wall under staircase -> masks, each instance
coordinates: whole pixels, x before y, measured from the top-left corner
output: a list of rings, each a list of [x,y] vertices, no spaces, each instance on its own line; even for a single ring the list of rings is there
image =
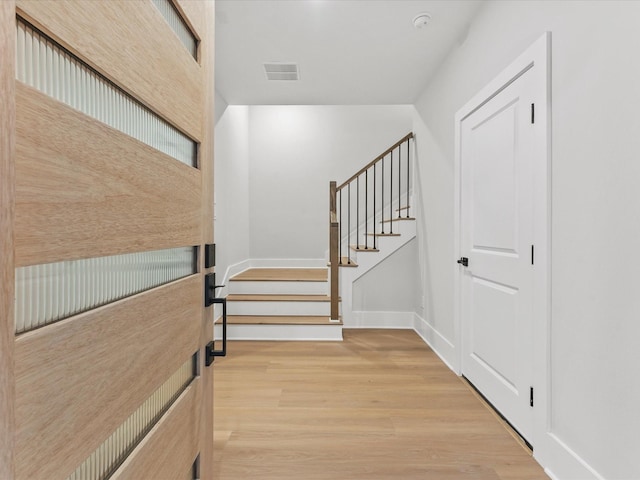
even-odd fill
[[[404,218],[394,220],[394,231],[400,235],[388,236],[377,236],[377,250],[370,249],[366,250],[352,249],[351,260],[352,264],[346,263],[344,259],[339,269],[339,278],[340,292],[342,299],[342,318],[344,326],[349,328],[370,326],[359,313],[353,310],[353,290],[355,282],[416,237],[416,222],[414,218]],[[385,281],[392,282],[395,280],[391,278]]]

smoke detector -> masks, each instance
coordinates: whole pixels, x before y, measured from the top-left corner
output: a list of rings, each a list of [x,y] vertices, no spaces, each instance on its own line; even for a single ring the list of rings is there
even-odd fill
[[[432,17],[431,18],[431,14],[427,13],[421,13],[416,16],[415,16],[413,20],[413,24],[416,29],[422,29],[426,27],[430,22]]]
[[[264,66],[266,75],[268,80],[299,80],[299,74],[298,65],[294,63],[265,63]]]

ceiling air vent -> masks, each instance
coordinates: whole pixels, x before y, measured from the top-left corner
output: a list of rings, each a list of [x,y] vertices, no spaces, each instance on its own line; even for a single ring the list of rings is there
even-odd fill
[[[266,74],[268,80],[299,80],[299,76],[298,65],[294,63],[265,63],[264,66]]]

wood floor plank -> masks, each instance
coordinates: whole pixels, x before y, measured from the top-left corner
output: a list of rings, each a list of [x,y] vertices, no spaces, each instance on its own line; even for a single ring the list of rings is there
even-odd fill
[[[522,447],[461,379],[448,369],[414,332],[406,330],[344,330],[344,342],[229,342],[227,357],[216,360],[215,422],[216,434],[216,479],[227,480],[253,478],[287,480],[299,479],[374,480],[407,479],[468,480],[534,480],[548,478],[527,450]]]

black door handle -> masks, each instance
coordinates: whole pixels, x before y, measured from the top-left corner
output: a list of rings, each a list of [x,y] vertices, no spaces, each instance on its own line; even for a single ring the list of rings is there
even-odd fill
[[[469,262],[467,257],[462,257],[456,261],[458,262],[456,263],[463,265],[464,267],[468,267]]]
[[[226,298],[213,298],[211,300],[212,304],[217,303],[222,304],[223,311],[222,320],[222,350],[214,350],[214,341],[209,342],[206,346],[206,351],[205,364],[208,368],[213,362],[215,357],[220,356],[226,356],[227,344],[227,303]]]

